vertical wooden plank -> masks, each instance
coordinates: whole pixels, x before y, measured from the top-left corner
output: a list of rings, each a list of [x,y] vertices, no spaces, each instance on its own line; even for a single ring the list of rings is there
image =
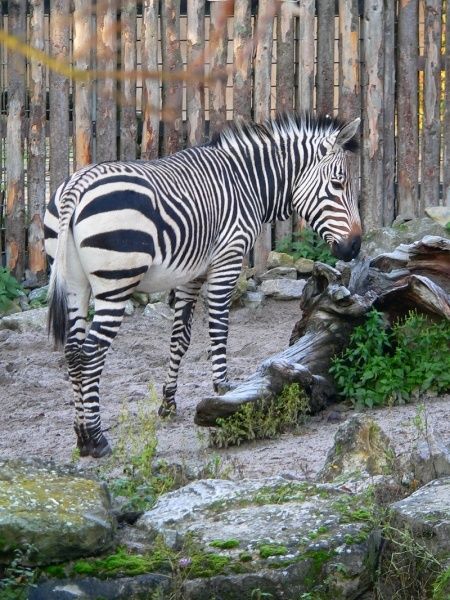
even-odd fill
[[[285,1],[281,3],[277,18],[277,33],[276,37],[277,51],[276,91],[276,107],[278,112],[291,112],[293,109],[294,97],[294,78],[295,68],[294,53],[295,19],[292,9],[293,5],[291,2]],[[292,217],[284,221],[280,221],[275,224],[275,238],[278,241],[292,234]]]
[[[210,29],[209,38],[210,72],[211,82],[209,88],[209,132],[210,136],[214,133],[220,131],[226,123],[226,91],[227,75],[226,71],[227,53],[227,23],[225,2],[211,2],[210,7]]]
[[[3,109],[5,84],[4,69],[3,67],[5,54],[6,51],[4,45],[0,44],[0,123],[0,182],[1,186],[0,195],[0,257],[3,258],[4,247],[3,240],[4,218],[4,204],[6,185],[5,174],[4,170],[5,156],[4,148],[6,133],[6,121],[2,113]],[[5,29],[4,24],[3,3],[0,1],[0,28]]]
[[[116,78],[104,76],[97,81],[96,126],[96,162],[112,160],[117,159],[117,116],[116,93]],[[117,35],[116,8],[114,0],[102,0],[97,6],[97,69],[106,73],[115,72],[117,68]]]
[[[8,82],[8,109],[6,143],[6,175],[7,179],[6,194],[6,230],[5,234],[6,248],[6,264],[16,278],[20,280],[23,276],[25,265],[25,211],[24,178],[23,126],[25,95],[25,59],[19,52],[8,51],[7,60]],[[8,33],[25,41],[26,37],[26,0],[8,0]]]
[[[384,194],[383,175],[383,124],[384,74],[384,55],[383,51],[384,25],[383,4],[369,2],[365,4],[364,17],[364,58],[365,66],[363,96],[363,124],[362,189],[360,209],[364,231],[381,226],[383,222],[383,200]]]
[[[316,78],[317,100],[317,112],[320,114],[326,114],[333,115],[334,109],[334,32],[335,0],[317,0],[318,31],[317,36],[317,74]]]
[[[69,175],[69,82],[68,78],[50,70],[49,77],[49,90],[50,120],[49,127],[50,149],[49,165],[50,175],[50,193],[54,192],[58,186]],[[70,4],[65,0],[50,0],[50,53],[52,57],[61,62],[68,64],[69,60],[69,10]]]
[[[395,198],[396,194],[395,185],[396,156],[395,153],[395,82],[396,72],[395,49],[395,30],[396,8],[394,2],[385,2],[384,48],[384,124],[383,141],[384,169],[384,193],[383,224],[390,227],[395,217]]]
[[[187,86],[187,133],[189,146],[195,145],[200,143],[204,140],[205,130],[204,64],[205,54],[205,0],[191,0],[187,6],[187,67],[189,72],[196,77],[192,80],[188,79]]]
[[[93,162],[92,141],[92,102],[91,83],[84,81],[74,81],[74,135],[75,169],[77,170]],[[74,64],[76,68],[85,71],[92,68],[91,55],[92,32],[91,0],[74,0],[73,31],[73,46]]]
[[[446,0],[446,10],[445,17],[446,21],[445,30],[446,47],[445,52],[445,94],[444,117],[443,124],[444,128],[443,145],[443,202],[444,206],[450,206],[450,1]]]
[[[159,153],[159,141],[161,96],[160,81],[155,78],[144,78],[143,83],[142,108],[143,121],[142,128],[141,157],[143,159],[151,160],[157,158]],[[158,69],[158,24],[159,4],[159,0],[144,0],[143,7],[141,43],[142,53],[142,69],[156,73]]]
[[[122,80],[121,89],[120,116],[120,148],[119,155],[121,160],[132,160],[136,159],[137,147],[137,128],[136,105],[136,79],[133,77]],[[120,29],[121,35],[121,70],[127,73],[135,73],[137,67],[136,44],[136,22],[137,16],[136,3],[132,0],[123,0],[121,7],[121,25]]]
[[[314,107],[314,74],[315,52],[314,32],[315,14],[315,0],[300,0],[299,5],[298,35],[297,52],[297,62],[298,66],[297,87],[296,107],[297,111],[312,111]]]
[[[425,206],[439,206],[440,150],[441,126],[440,121],[441,85],[441,59],[442,5],[442,0],[425,0],[425,58],[424,81],[424,111],[423,148],[420,201],[418,207],[418,214],[423,215]]]
[[[256,36],[257,42],[255,61],[254,68],[255,73],[254,82],[254,117],[256,122],[261,122],[270,116],[271,96],[271,70],[273,35],[274,4],[269,0],[260,0],[259,5],[258,20]],[[254,246],[254,266],[257,273],[261,273],[266,268],[268,255],[271,250],[271,223],[263,224],[262,232],[257,239]]]
[[[418,85],[417,63],[418,53],[418,0],[400,0],[398,7],[398,38],[397,111],[397,123],[398,131],[397,148],[398,197],[397,216],[411,218],[417,215],[418,192]]]
[[[250,120],[252,112],[252,93],[251,62],[252,52],[251,48],[252,38],[251,11],[251,0],[235,0],[234,9],[234,66],[233,89],[233,114],[235,118],[240,117],[246,120]]]
[[[358,0],[339,0],[339,116],[345,120],[351,120],[361,115],[360,73],[359,68],[360,59],[359,42],[359,15]],[[349,156],[353,187],[359,194],[360,154]]]
[[[181,72],[183,67],[180,46],[180,0],[166,0],[161,3],[162,50],[163,72],[170,74]],[[163,145],[164,154],[170,154],[179,150],[182,146],[182,96],[183,86],[180,80],[163,80],[163,118],[164,122]]]
[[[30,110],[29,119],[27,181],[28,185],[28,265],[30,273],[28,277],[43,283],[46,273],[46,260],[44,248],[44,235],[43,218],[45,210],[45,122],[46,118],[45,83],[45,68],[41,61],[33,60],[30,65]],[[44,0],[30,0],[30,45],[34,48],[44,51]]]

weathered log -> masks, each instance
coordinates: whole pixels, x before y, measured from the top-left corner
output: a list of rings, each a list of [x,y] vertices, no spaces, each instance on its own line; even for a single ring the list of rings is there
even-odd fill
[[[434,318],[450,318],[450,240],[434,236],[427,236],[414,244],[400,246],[392,253],[380,255],[374,259],[361,259],[351,267],[346,265],[338,269],[316,262],[313,273],[305,286],[300,306],[302,313],[301,319],[295,324],[290,341],[290,347],[266,359],[249,379],[223,395],[206,397],[197,406],[195,421],[198,425],[213,426],[217,419],[229,416],[238,410],[243,404],[263,399],[267,400],[279,394],[286,383],[299,382],[309,397],[311,413],[316,413],[326,407],[336,396],[333,377],[328,373],[332,358],[347,345],[354,327],[362,322],[367,312],[373,307],[383,311],[388,321],[392,323],[404,316],[413,308]]]

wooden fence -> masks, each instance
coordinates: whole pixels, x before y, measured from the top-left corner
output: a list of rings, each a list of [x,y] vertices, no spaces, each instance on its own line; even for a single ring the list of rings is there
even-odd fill
[[[406,0],[387,2],[348,0],[251,1],[159,0],[96,0],[11,0],[0,4],[1,35],[0,60],[0,126],[2,191],[0,252],[3,261],[17,277],[45,278],[46,267],[43,246],[43,213],[50,194],[67,175],[89,162],[117,159],[150,159],[199,142],[237,116],[260,121],[278,110],[295,109],[337,114],[344,119],[363,117],[361,152],[353,161],[355,182],[359,183],[361,212],[365,229],[392,223],[396,216],[411,217],[423,214],[424,206],[450,203],[450,45],[448,0]],[[290,233],[294,224],[290,221],[266,227],[255,247],[255,263],[261,268],[274,241]]]

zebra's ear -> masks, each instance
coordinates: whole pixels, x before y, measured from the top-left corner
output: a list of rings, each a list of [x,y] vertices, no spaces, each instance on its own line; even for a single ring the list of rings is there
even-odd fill
[[[357,118],[352,121],[343,127],[339,132],[334,143],[334,148],[341,147],[343,150],[356,151],[359,145],[356,136],[358,132],[361,120],[360,118]]]

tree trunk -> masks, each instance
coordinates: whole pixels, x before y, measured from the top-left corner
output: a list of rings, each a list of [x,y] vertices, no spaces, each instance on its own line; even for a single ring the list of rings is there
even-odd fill
[[[294,382],[299,382],[309,397],[311,413],[315,413],[326,407],[335,397],[334,381],[329,371],[332,358],[346,347],[354,327],[363,321],[367,312],[373,307],[384,312],[385,316],[391,323],[407,314],[413,308],[434,318],[450,319],[450,240],[433,236],[427,236],[420,241],[409,245],[401,245],[392,253],[381,255],[372,260],[366,259],[359,261],[352,269],[346,265],[341,271],[319,262],[315,264],[314,272],[306,284],[300,304],[302,315],[294,327],[289,348],[266,359],[249,379],[224,395],[204,398],[197,406],[195,420],[198,425],[214,426],[217,419],[229,416],[238,410],[243,404],[263,399],[267,400],[279,394],[285,385]]]
[[[143,81],[142,110],[143,120],[142,129],[141,158],[149,160],[157,158],[159,154],[159,141],[160,119],[161,102],[160,83],[157,78],[145,78]],[[141,36],[142,44],[142,69],[156,73],[158,69],[157,56],[158,58],[158,20],[159,4],[158,0],[144,0],[143,5],[142,32]]]
[[[335,10],[335,0],[317,0],[318,31],[317,34],[317,75],[316,79],[317,97],[317,112],[320,114],[333,116],[334,112],[334,32]]]
[[[193,146],[203,142],[205,133],[204,129],[205,123],[204,70],[205,50],[204,46],[205,40],[205,0],[192,0],[188,3],[187,24],[187,64],[188,72],[194,76],[192,80],[188,79],[186,92],[187,96],[186,107],[187,107],[188,141],[189,145]]]
[[[120,110],[120,151],[119,155],[121,160],[135,160],[137,155],[137,128],[136,105],[136,79],[132,77],[122,80]],[[136,72],[137,65],[136,48],[136,3],[132,0],[122,1],[121,14],[121,70],[131,74]]]
[[[210,5],[210,25],[209,44],[210,66],[209,101],[209,130],[210,136],[214,133],[221,131],[226,123],[226,95],[227,75],[226,71],[227,59],[227,20],[223,2],[212,2]]]
[[[246,120],[250,120],[252,112],[252,80],[251,76],[252,40],[251,9],[251,0],[235,0],[234,7],[234,67],[233,90],[233,111],[234,117],[241,117]]]

